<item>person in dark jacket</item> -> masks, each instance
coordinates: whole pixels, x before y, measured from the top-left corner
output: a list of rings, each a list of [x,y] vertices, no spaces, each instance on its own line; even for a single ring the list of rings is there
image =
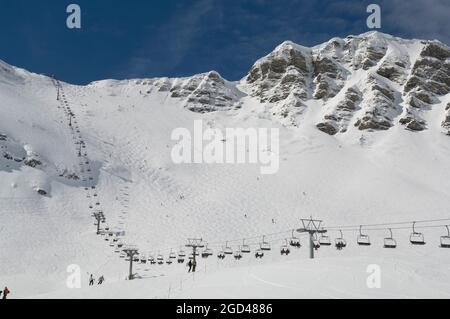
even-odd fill
[[[10,292],[8,288],[6,286],[3,291],[3,295],[2,299],[7,299],[7,295],[8,296]]]
[[[189,268],[188,272],[190,273],[192,271],[193,265],[192,260],[189,260],[188,264],[187,265]]]
[[[93,275],[94,274],[91,274],[89,280],[89,286],[93,286],[95,282]]]
[[[197,262],[195,261],[193,261],[192,266],[192,272],[196,272],[196,270]]]
[[[102,285],[102,284],[105,280],[104,276],[102,275],[98,280],[98,285]]]

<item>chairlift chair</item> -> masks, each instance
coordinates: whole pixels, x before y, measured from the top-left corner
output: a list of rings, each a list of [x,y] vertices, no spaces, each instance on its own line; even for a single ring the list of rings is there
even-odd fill
[[[222,251],[220,251],[217,255],[218,259],[222,260],[225,259],[226,256],[224,252]]]
[[[410,236],[410,241],[412,245],[425,245],[425,241],[423,233],[418,232],[415,230],[415,226],[416,222],[413,222],[413,231]]]
[[[292,230],[292,237],[290,239],[290,246],[292,247],[299,248],[301,247],[301,243],[299,238],[295,237],[294,234],[295,230]]]
[[[206,244],[206,248],[205,249],[202,253],[202,258],[206,259],[207,258],[213,255],[213,251],[211,249],[210,250]]]
[[[331,246],[331,241],[329,237],[329,236],[322,234],[319,239],[319,242],[321,246]]]
[[[286,255],[287,257],[290,253],[290,250],[288,246],[288,240],[286,239],[284,244],[281,246],[280,251],[281,255]]]
[[[176,253],[171,250],[171,251],[169,255],[169,259],[173,260],[177,258]]]
[[[233,254],[233,250],[232,248],[228,246],[228,242],[227,241],[226,246],[223,251],[225,255],[231,255]]]
[[[371,245],[370,238],[367,234],[363,234],[362,231],[362,226],[360,226],[359,233],[359,234],[357,238],[357,244],[361,246],[369,246]]]
[[[346,247],[347,245],[347,243],[343,236],[342,230],[340,230],[340,237],[336,238],[335,241],[335,247],[339,250]]]
[[[256,259],[260,259],[264,257],[264,252],[261,248],[259,249],[255,252],[255,257]]]
[[[317,234],[315,233],[313,238],[312,239],[312,243],[315,250],[318,250],[321,246],[319,239],[317,238]]]
[[[166,260],[166,264],[169,265],[171,265],[173,263],[172,258],[171,260],[170,258]]]
[[[237,261],[238,260],[242,259],[243,255],[242,257],[241,248],[242,247],[238,247],[237,251],[234,253],[234,257]]]
[[[184,259],[186,257],[186,253],[182,250],[180,250],[178,254],[178,256],[180,259]]]
[[[142,255],[140,259],[140,263],[142,264],[146,264],[147,263],[147,259],[146,256]]]
[[[447,235],[441,236],[440,241],[440,247],[443,248],[450,248],[450,233],[449,226],[447,225],[445,226],[447,230]]]
[[[397,247],[397,243],[396,241],[393,237],[392,230],[390,229],[389,228],[390,236],[385,238],[384,241],[384,248],[393,249]]]
[[[246,244],[245,245],[245,240],[243,240],[243,245],[241,247],[241,252],[244,254],[249,254],[251,251],[250,246]]]
[[[163,265],[164,263],[164,258],[160,253],[157,257],[157,261],[159,265]]]
[[[269,243],[265,241],[265,237],[264,235],[262,241],[260,245],[260,249],[263,251],[269,251],[271,250],[271,246],[270,243]]]

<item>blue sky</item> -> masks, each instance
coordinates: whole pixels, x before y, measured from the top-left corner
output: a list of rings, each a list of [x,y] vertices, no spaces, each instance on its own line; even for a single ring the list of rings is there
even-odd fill
[[[302,45],[311,46],[325,41],[332,37],[366,32],[367,4],[378,3],[382,9],[382,27],[380,31],[408,38],[438,39],[445,43],[450,44],[450,0],[392,0],[374,1],[334,0],[184,0],[180,1],[126,0],[0,0],[0,59],[10,64],[22,67],[38,73],[56,74],[59,78],[71,83],[83,84],[99,79],[190,75],[215,69],[230,81],[242,78],[257,59],[268,53],[277,45],[285,40],[291,40]],[[80,4],[82,12],[82,30],[69,30],[66,26],[66,7],[71,3]]]

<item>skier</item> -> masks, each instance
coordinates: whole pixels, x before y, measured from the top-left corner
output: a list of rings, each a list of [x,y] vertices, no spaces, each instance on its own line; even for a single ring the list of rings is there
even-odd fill
[[[93,275],[94,274],[91,274],[89,280],[89,286],[93,286],[95,281]]]
[[[194,272],[195,274],[196,270],[197,263],[195,260],[192,264],[192,272]]]
[[[190,273],[192,271],[193,265],[192,260],[189,260],[188,264],[187,265],[189,268],[188,272]]]
[[[10,292],[8,288],[6,286],[3,291],[3,295],[2,299],[7,299],[7,297]]]
[[[102,284],[105,280],[104,276],[102,275],[98,280],[98,285],[102,285]]]

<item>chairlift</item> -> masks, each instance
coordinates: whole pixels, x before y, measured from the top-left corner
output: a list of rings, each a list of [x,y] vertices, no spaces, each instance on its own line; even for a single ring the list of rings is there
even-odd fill
[[[205,259],[213,255],[213,251],[207,247],[209,246],[207,244],[205,249],[202,253],[202,258],[206,258]]]
[[[264,235],[262,241],[260,245],[260,249],[263,251],[270,251],[271,249],[270,243],[269,243],[265,241],[265,237]]]
[[[410,241],[412,245],[425,245],[425,241],[423,233],[418,232],[415,230],[415,226],[416,222],[413,222],[413,231],[411,235],[410,236]]]
[[[339,250],[346,247],[347,245],[347,243],[343,236],[342,230],[340,230],[340,237],[336,238],[335,241],[335,247]]]
[[[147,259],[146,256],[142,255],[140,259],[140,263],[142,264],[146,264],[147,263]]]
[[[157,261],[159,265],[165,264],[164,263],[164,258],[160,253],[157,257]]]
[[[235,252],[234,256],[235,260],[239,260],[242,259],[243,256],[242,255],[240,247],[239,247],[237,251]]]
[[[140,260],[138,255],[137,255],[133,257],[133,262],[139,262]]]
[[[247,254],[251,252],[250,246],[246,244],[245,245],[245,240],[243,240],[243,245],[241,247],[241,251],[243,254]]]
[[[169,258],[169,259],[166,260],[166,264],[169,265],[170,265],[174,262],[171,261],[173,260]]]
[[[260,259],[264,257],[264,252],[261,248],[259,249],[255,252],[255,257],[256,259]]]
[[[313,238],[312,239],[312,244],[314,249],[317,250],[321,247],[321,245],[319,239],[317,237],[317,233],[315,233]]]
[[[288,244],[288,240],[286,239],[284,244],[281,246],[280,251],[281,255],[286,255],[287,257],[290,253],[290,250]]]
[[[450,248],[450,233],[449,226],[447,225],[445,226],[447,230],[447,235],[441,236],[440,241],[440,247],[443,248]]]
[[[222,251],[220,251],[217,255],[218,259],[222,260],[225,259],[226,256],[224,252]]]
[[[324,234],[322,234],[319,239],[319,242],[321,246],[331,246],[331,241],[329,237],[330,236],[328,236]]]
[[[371,245],[370,238],[367,234],[363,234],[362,231],[362,226],[360,226],[359,233],[359,234],[357,238],[357,244],[361,246],[369,246]]]
[[[390,236],[385,238],[384,241],[384,248],[393,249],[397,247],[397,243],[396,241],[393,237],[392,230],[390,229],[389,228]]]
[[[181,257],[183,260],[186,256],[186,253],[182,250],[180,250],[178,254],[178,256],[181,260]]]
[[[301,243],[299,238],[295,237],[294,233],[295,231],[296,230],[292,230],[292,237],[290,239],[290,243],[289,243],[291,247],[299,248],[301,247]]]
[[[180,256],[177,260],[178,264],[183,264],[185,260],[184,258],[180,258]]]
[[[228,242],[227,242],[223,252],[224,252],[225,255],[231,255],[233,254],[233,250],[232,248],[228,246]]]

